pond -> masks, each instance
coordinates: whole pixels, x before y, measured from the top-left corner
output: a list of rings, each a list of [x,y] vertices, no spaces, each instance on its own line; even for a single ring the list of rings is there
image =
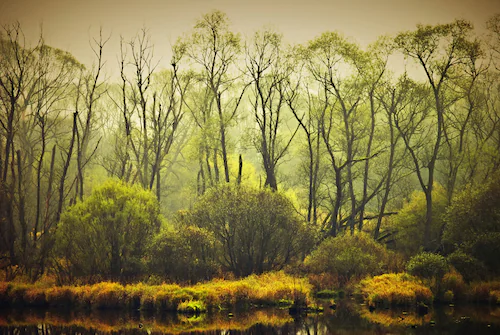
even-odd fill
[[[150,314],[142,312],[98,311],[69,311],[50,309],[0,309],[0,334],[14,334],[18,335],[29,334],[318,334],[457,334],[500,334],[500,306],[469,305],[451,306],[439,305],[431,308],[428,314],[421,316],[411,310],[397,309],[377,310],[370,312],[367,307],[346,299],[339,302],[336,310],[331,310],[326,303],[324,312],[293,317],[284,309],[260,309],[247,311],[233,310],[202,315]]]

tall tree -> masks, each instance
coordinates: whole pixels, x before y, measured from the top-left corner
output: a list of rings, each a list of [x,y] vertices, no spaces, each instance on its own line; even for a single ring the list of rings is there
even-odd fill
[[[235,95],[236,83],[240,76],[235,69],[241,50],[240,36],[229,30],[229,20],[226,14],[216,10],[202,16],[197,22],[193,31],[183,43],[187,54],[200,68],[202,81],[208,89],[206,93],[210,94],[208,102],[212,100],[215,108],[219,134],[220,152],[224,168],[225,181],[229,184],[230,178],[228,159],[228,126],[235,120],[236,114],[247,85],[241,89],[240,94]],[[217,149],[214,155],[218,156]]]
[[[428,249],[431,243],[430,230],[432,219],[432,191],[435,178],[435,172],[436,164],[444,137],[444,126],[447,103],[446,87],[458,65],[464,62],[468,51],[475,42],[469,40],[469,35],[472,30],[472,25],[464,20],[457,20],[452,23],[432,26],[418,25],[416,30],[400,33],[394,41],[405,56],[413,58],[423,69],[434,100],[433,113],[429,113],[429,117],[433,120],[435,130],[427,140],[433,144],[430,152],[424,160],[419,159],[411,146],[411,142],[406,142],[414,164],[419,183],[426,197],[426,217],[422,244]]]
[[[276,191],[278,187],[276,175],[279,162],[284,157],[297,130],[293,131],[285,140],[282,129],[285,123],[284,114],[286,106],[286,90],[294,68],[290,56],[285,53],[281,35],[271,30],[256,31],[253,39],[246,47],[246,66],[247,72],[251,79],[251,92],[249,97],[258,130],[253,143],[261,156],[266,177],[264,185]]]

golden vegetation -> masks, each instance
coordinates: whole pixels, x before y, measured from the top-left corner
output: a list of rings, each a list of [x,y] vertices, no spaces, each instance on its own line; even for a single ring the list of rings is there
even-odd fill
[[[246,305],[268,306],[291,305],[294,301],[309,302],[311,298],[312,287],[306,279],[292,277],[282,272],[270,272],[258,276],[254,275],[238,280],[214,280],[210,282],[187,287],[183,287],[174,284],[148,285],[141,283],[124,286],[118,283],[110,282],[103,282],[92,285],[49,287],[40,287],[33,284],[15,283],[0,283],[0,297],[4,297],[3,301],[11,305],[32,306],[39,305],[62,306],[71,306],[95,309],[114,309],[129,308],[160,311],[165,310],[183,312],[203,312],[209,309],[219,309],[241,304]]]
[[[410,305],[418,302],[429,303],[433,302],[433,296],[430,288],[424,285],[422,281],[412,276],[405,273],[400,273],[396,274],[385,274],[362,280],[359,284],[358,288],[364,300],[373,306],[378,305]]]

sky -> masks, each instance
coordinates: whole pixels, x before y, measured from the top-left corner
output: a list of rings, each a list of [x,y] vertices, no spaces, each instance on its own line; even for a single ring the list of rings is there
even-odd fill
[[[130,40],[141,28],[148,28],[155,48],[155,54],[162,67],[169,64],[170,47],[178,37],[192,29],[195,21],[210,10],[217,9],[224,11],[231,21],[233,31],[249,36],[265,25],[272,26],[282,33],[286,41],[292,43],[304,43],[326,31],[338,31],[358,42],[361,46],[365,46],[385,34],[394,35],[401,31],[414,29],[417,24],[433,24],[450,22],[456,18],[463,18],[471,21],[479,32],[483,31],[487,19],[496,13],[500,13],[500,0],[256,0],[252,1],[236,0],[81,0],[0,0],[0,23],[3,25],[19,21],[28,41],[34,44],[42,26],[44,39],[47,44],[70,52],[79,60],[88,66],[92,61],[92,52],[89,45],[89,39],[98,36],[100,26],[105,36],[110,36],[105,53],[110,73],[116,67],[120,36]]]

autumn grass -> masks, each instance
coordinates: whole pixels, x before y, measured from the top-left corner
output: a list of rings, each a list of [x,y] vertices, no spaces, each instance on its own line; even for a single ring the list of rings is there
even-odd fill
[[[40,287],[35,284],[15,283],[0,283],[0,295],[7,304],[14,306],[46,306],[75,307],[87,309],[137,309],[157,311],[202,312],[212,309],[222,309],[237,305],[256,306],[285,306],[297,301],[310,302],[312,288],[307,279],[291,277],[283,272],[272,272],[257,276],[253,275],[240,280],[216,280],[206,283],[183,287],[175,284],[149,285],[141,283],[124,286],[118,283],[110,282],[103,282],[93,285]]]
[[[376,306],[380,305],[387,306],[409,306],[420,302],[428,304],[433,302],[433,296],[430,288],[424,285],[422,281],[412,276],[405,273],[399,273],[397,274],[385,274],[365,279],[360,282],[358,286],[358,290],[365,301],[371,306]]]
[[[481,282],[474,282],[470,284],[470,287],[467,293],[469,301],[487,303],[500,304],[500,280],[495,281]]]

